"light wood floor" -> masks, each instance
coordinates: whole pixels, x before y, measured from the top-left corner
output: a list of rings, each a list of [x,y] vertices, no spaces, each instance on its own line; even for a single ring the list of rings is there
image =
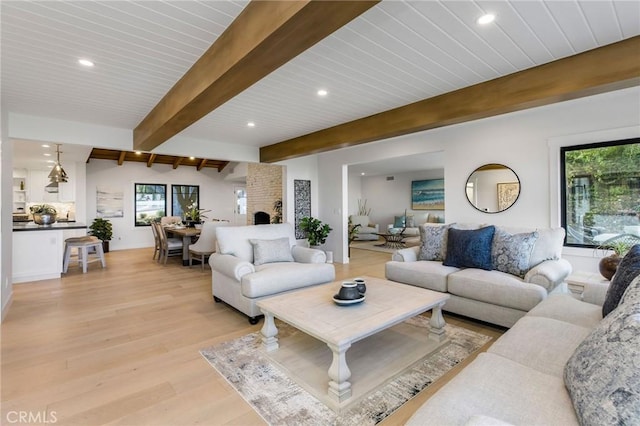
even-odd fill
[[[75,266],[61,279],[14,285],[13,303],[1,328],[1,424],[15,423],[19,415],[30,415],[33,424],[122,425],[263,425],[263,420],[199,354],[199,349],[260,329],[262,323],[250,326],[246,317],[222,303],[214,303],[211,296],[211,271],[206,269],[182,267],[178,258],[170,258],[166,267],[151,261],[152,249],[108,252],[106,270],[96,263],[90,264],[86,275]],[[337,280],[365,274],[384,278],[384,263],[390,258],[390,254],[352,249],[351,264],[336,264]],[[455,370],[420,394],[386,420],[385,425],[402,424],[430,394],[455,374]],[[501,329],[446,315],[447,321],[496,337],[502,333]]]

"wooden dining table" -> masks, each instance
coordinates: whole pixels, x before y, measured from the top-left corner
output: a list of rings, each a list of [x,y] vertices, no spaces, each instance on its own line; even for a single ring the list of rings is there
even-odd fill
[[[167,226],[163,229],[169,234],[172,234],[176,236],[181,236],[183,240],[183,245],[182,260],[183,266],[189,266],[189,245],[192,244],[192,238],[200,235],[201,229],[186,227],[182,228],[178,228]]]

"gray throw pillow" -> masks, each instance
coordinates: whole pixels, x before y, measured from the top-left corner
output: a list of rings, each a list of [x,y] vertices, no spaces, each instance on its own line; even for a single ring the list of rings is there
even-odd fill
[[[603,317],[606,316],[617,307],[621,298],[631,281],[640,274],[640,244],[637,244],[632,247],[619,264],[615,274],[608,288],[602,310]]]
[[[445,257],[447,245],[447,231],[450,226],[443,226],[423,225],[419,227],[421,242],[420,249],[418,255],[418,260],[439,261],[443,261]]]
[[[576,349],[565,366],[564,375],[565,384],[570,394],[579,423],[583,425],[626,425],[637,424],[640,417],[640,277],[637,277],[629,286],[620,305],[607,316]]]
[[[493,240],[491,253],[493,269],[523,278],[529,270],[531,254],[538,238],[538,232],[511,234],[497,227]]]
[[[249,242],[253,245],[254,265],[258,266],[262,264],[278,262],[293,262],[294,260],[291,253],[291,247],[289,237],[277,238],[279,239],[268,240],[250,239]]]

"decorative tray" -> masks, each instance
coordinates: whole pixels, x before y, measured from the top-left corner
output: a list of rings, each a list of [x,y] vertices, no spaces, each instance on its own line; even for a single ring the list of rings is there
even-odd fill
[[[362,295],[360,298],[356,299],[343,299],[339,298],[338,294],[333,295],[333,301],[337,304],[341,306],[343,306],[355,304],[359,303],[365,300],[365,295]]]

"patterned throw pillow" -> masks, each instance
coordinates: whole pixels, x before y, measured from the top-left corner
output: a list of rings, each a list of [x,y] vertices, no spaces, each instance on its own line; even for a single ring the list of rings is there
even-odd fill
[[[640,276],[630,284],[623,298],[623,302],[606,317],[577,348],[566,364],[564,372],[564,381],[569,392],[580,424],[587,425],[626,425],[637,424],[640,417],[640,313]]]
[[[491,253],[492,242],[495,231],[495,226],[489,226],[475,230],[462,230],[451,228],[448,231],[446,255],[443,265],[464,268],[477,268],[487,270],[492,270]]]
[[[603,317],[606,316],[617,307],[621,298],[631,281],[640,274],[640,244],[637,244],[632,247],[619,264],[607,291],[605,300],[603,304]]]
[[[529,270],[531,254],[538,238],[538,232],[511,234],[497,227],[493,240],[491,253],[493,269],[523,278]]]
[[[443,261],[445,257],[447,246],[447,233],[449,226],[441,226],[423,225],[419,227],[421,243],[420,249],[418,255],[418,260],[439,261]]]
[[[279,239],[268,240],[250,239],[249,242],[253,245],[254,263],[255,266],[267,263],[282,262],[293,262],[294,260],[291,253],[291,247],[289,237],[277,238]]]

